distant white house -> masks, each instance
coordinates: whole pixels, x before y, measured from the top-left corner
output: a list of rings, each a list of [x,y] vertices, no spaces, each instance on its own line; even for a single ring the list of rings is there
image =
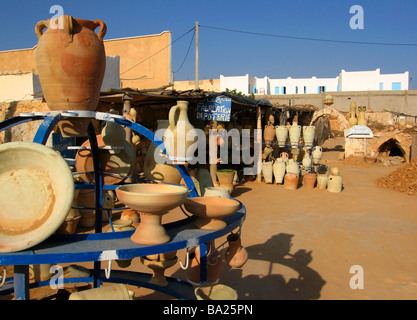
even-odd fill
[[[279,94],[307,94],[327,92],[352,91],[401,90],[409,90],[409,71],[399,74],[381,74],[379,68],[374,71],[370,71],[348,72],[344,70],[335,78],[319,78],[315,77],[309,78],[293,78],[289,77],[285,79],[271,79],[267,77],[262,78],[252,77],[248,74],[244,76],[235,76],[227,77],[220,75],[220,91],[235,90],[244,94],[270,95]]]

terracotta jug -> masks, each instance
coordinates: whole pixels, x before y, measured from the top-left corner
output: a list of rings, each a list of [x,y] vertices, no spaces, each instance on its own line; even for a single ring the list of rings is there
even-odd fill
[[[283,125],[279,126],[277,126],[275,127],[278,144],[279,147],[284,147],[286,143],[288,136],[288,130],[287,126]]]
[[[269,124],[265,126],[264,133],[264,141],[267,145],[273,142],[276,132],[275,134],[275,129],[273,125],[269,123]]]
[[[328,178],[327,190],[330,192],[335,193],[340,193],[342,190],[343,180],[342,182],[342,177],[340,176],[340,172],[338,168],[333,168],[331,171],[331,173]]]
[[[194,126],[189,122],[188,113],[188,101],[178,101],[176,105],[171,108],[169,114],[169,126],[166,132],[165,141],[165,146],[170,160],[172,160],[174,164],[183,164],[193,159],[193,154],[191,154],[192,148],[190,148],[196,140],[196,136],[191,137]]]
[[[315,135],[315,126],[304,126],[303,129],[303,135],[304,145],[311,148],[313,145],[313,143]]]
[[[273,182],[273,170],[272,165],[273,167],[273,163],[272,161],[270,162],[263,162],[262,165],[262,172],[264,179],[265,183],[272,184]]]
[[[215,247],[215,242],[216,241],[212,240],[207,243],[207,283],[214,283],[218,280],[221,273],[223,262],[222,257],[219,251]],[[186,272],[188,280],[196,284],[200,284],[200,249],[199,245],[196,249],[190,252],[190,263],[189,267]]]
[[[313,164],[318,164],[322,157],[322,147],[318,146],[317,146],[313,148],[312,159]]]
[[[265,158],[266,159],[272,154],[273,150],[273,148],[269,145],[268,145],[264,148],[264,152]]]
[[[182,178],[182,177],[178,169],[174,165],[173,166],[167,158],[163,159],[160,149],[156,147],[155,143],[151,143],[147,151],[144,162],[143,169],[146,179],[153,180],[163,181],[168,183],[179,184]],[[165,141],[164,135],[169,125],[169,120],[157,120],[158,125],[155,133],[161,140]]]
[[[281,184],[283,183],[283,179],[285,175],[286,169],[286,165],[284,160],[280,158],[277,158],[273,165],[273,171],[276,185],[277,184]]]
[[[246,249],[242,246],[241,242],[241,238],[239,234],[236,234],[232,233],[227,237],[228,247],[225,253],[225,260],[231,267],[236,268],[241,268],[247,262],[248,258],[248,253]]]
[[[207,187],[209,188],[205,188],[204,198],[205,197],[215,197],[226,198],[230,199],[231,198],[229,189],[224,188],[220,187]]]
[[[35,28],[35,32],[39,39],[36,49],[36,64],[43,93],[47,104],[50,110],[72,110],[95,111],[97,107],[106,65],[106,58],[103,40],[107,30],[106,24],[100,20],[92,21],[74,18],[65,14],[61,18],[63,23],[62,28],[50,25],[55,19],[38,22]],[[63,136],[85,136],[87,127],[90,122],[90,119],[75,119],[73,126],[70,121],[67,126],[61,126]],[[100,30],[97,36],[94,30],[100,25]],[[44,28],[48,29],[43,33]]]
[[[177,263],[178,259],[176,255],[177,251],[173,251],[171,252],[158,254],[141,257],[140,260],[144,265],[153,271],[153,273],[149,283],[157,285],[161,287],[165,287],[169,285],[169,281],[165,278],[165,270],[173,266]]]
[[[288,161],[289,157],[288,153],[287,152],[283,152],[280,154],[280,158],[285,162]]]
[[[290,143],[293,148],[298,147],[299,142],[301,135],[301,126],[297,124],[299,123],[297,122],[293,122],[293,123],[289,130]]]

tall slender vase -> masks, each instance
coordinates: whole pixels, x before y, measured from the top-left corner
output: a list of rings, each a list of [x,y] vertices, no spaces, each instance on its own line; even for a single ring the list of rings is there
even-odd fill
[[[358,119],[356,117],[356,112],[357,106],[355,102],[352,102],[351,105],[350,112],[349,125],[352,127],[358,124]]]
[[[278,144],[279,147],[284,147],[289,134],[287,126],[283,125],[281,125],[275,127]]]
[[[297,122],[293,122],[293,124],[290,128],[289,131],[290,141],[292,148],[297,148],[298,146],[301,135],[301,127]]]
[[[276,185],[277,184],[281,184],[283,183],[283,179],[285,175],[286,169],[286,165],[284,160],[280,158],[277,158],[273,165],[273,171]]]
[[[365,117],[366,107],[367,106],[360,106],[358,107],[359,113],[358,125],[365,125],[365,126],[367,125],[367,121]]]

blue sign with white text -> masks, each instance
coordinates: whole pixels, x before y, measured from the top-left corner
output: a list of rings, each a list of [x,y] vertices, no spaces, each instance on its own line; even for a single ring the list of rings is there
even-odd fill
[[[203,102],[198,104],[197,109],[197,119],[202,120],[214,121],[229,122],[231,118],[231,111],[232,99],[224,96],[219,96],[213,101],[209,101]]]

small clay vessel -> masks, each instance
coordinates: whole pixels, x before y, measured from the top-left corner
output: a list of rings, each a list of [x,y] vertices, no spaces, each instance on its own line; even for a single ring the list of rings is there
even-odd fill
[[[225,261],[232,267],[237,268],[241,268],[247,262],[248,258],[248,253],[246,249],[241,245],[241,239],[240,235],[232,233],[227,237],[228,247],[226,250],[225,257]]]
[[[287,173],[284,178],[284,188],[290,190],[296,190],[298,189],[299,179],[299,175],[291,173]]]
[[[317,177],[315,173],[308,173],[303,176],[304,186],[307,189],[314,189],[316,183]]]

